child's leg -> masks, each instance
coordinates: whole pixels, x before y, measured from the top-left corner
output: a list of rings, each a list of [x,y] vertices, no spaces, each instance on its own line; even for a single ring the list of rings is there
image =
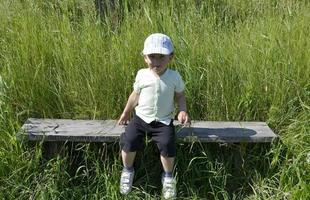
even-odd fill
[[[139,118],[136,115],[130,122],[126,128],[126,132],[121,135],[121,139],[120,142],[122,151],[121,152],[123,165],[124,167],[121,174],[120,183],[120,192],[125,195],[129,193],[131,191],[134,175],[134,170],[133,166],[135,157],[136,155],[136,151],[142,146],[144,137],[145,137],[145,132],[142,127],[144,122]]]
[[[175,141],[176,139],[174,127],[172,121],[169,126],[159,122],[156,122],[157,127],[156,125],[151,131],[152,131],[152,137],[153,141],[155,141],[160,152],[160,159],[165,173],[170,173],[172,176],[172,172],[174,168],[174,163],[176,152],[176,145]]]
[[[124,167],[121,174],[120,183],[120,193],[125,195],[129,193],[131,190],[134,177],[134,171],[133,164],[136,153],[137,152],[125,152],[123,149],[122,151],[122,158]]]
[[[122,157],[123,165],[125,168],[132,168],[133,166],[134,161],[136,154],[136,152],[125,152],[123,149],[121,153]]]
[[[144,137],[145,137],[145,132],[138,127],[141,127],[142,119],[141,119],[136,116],[130,121],[130,122],[126,128],[125,133],[122,134],[120,139],[121,151],[122,160],[124,167],[129,167],[129,168],[133,167],[134,160],[136,155],[136,151],[142,146]]]
[[[173,176],[174,163],[175,159],[176,151],[176,138],[174,128],[172,121],[171,121],[170,125],[166,125],[162,123],[158,122],[155,122],[157,126],[156,126],[149,132],[152,132],[152,139],[156,142],[161,155],[160,158],[164,171],[164,172],[162,176],[163,194],[164,199],[174,199],[176,196],[176,180]]]
[[[162,176],[163,194],[164,199],[175,199],[176,195],[177,195],[176,186],[176,180],[173,176],[174,160],[175,157],[166,157],[161,155],[161,161],[164,169],[164,173]]]
[[[163,168],[166,174],[167,173],[172,173],[174,167],[174,163],[175,157],[165,157],[161,155],[160,157]]]

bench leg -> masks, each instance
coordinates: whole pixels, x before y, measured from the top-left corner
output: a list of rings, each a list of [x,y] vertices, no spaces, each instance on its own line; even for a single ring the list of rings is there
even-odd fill
[[[55,141],[47,141],[49,142],[44,142],[44,157],[47,159],[51,159],[56,157],[61,151],[62,145],[63,147],[63,142]]]
[[[242,175],[244,170],[244,155],[246,154],[246,150],[248,145],[248,143],[239,143],[234,150],[233,155],[234,153],[233,157],[234,163],[233,162],[234,168],[234,170],[237,175]]]

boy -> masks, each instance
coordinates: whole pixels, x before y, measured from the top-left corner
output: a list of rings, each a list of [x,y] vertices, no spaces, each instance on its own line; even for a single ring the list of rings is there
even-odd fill
[[[144,60],[148,67],[144,69],[139,70],[136,76],[134,86],[134,90],[129,97],[128,101],[120,118],[118,124],[123,125],[127,123],[131,110],[135,109],[136,114],[127,127],[125,132],[121,137],[122,156],[123,166],[120,183],[120,192],[127,195],[131,190],[134,173],[133,165],[136,152],[141,146],[147,133],[157,145],[160,152],[160,158],[164,171],[162,176],[163,192],[164,199],[167,199],[176,197],[176,182],[173,176],[173,170],[176,151],[174,126],[173,123],[174,97],[178,105],[179,112],[177,117],[181,124],[189,122],[189,117],[187,113],[184,91],[184,84],[180,74],[176,71],[168,69],[167,66],[173,58],[173,45],[169,37],[160,33],[156,33],[151,35],[145,40],[143,52]]]

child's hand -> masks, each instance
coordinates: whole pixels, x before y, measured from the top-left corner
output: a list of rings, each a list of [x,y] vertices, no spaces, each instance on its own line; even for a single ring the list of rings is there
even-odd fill
[[[129,118],[130,114],[125,112],[123,113],[122,114],[119,119],[118,122],[119,125],[126,125],[129,120]]]
[[[177,117],[179,122],[182,124],[190,123],[190,119],[187,113],[188,112],[182,111],[180,113],[179,111],[178,117]]]

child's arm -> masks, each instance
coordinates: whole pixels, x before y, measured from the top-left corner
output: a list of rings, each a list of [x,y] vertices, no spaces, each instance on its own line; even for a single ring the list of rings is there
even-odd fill
[[[186,123],[190,123],[190,119],[188,115],[186,105],[186,101],[184,92],[175,92],[176,102],[177,102],[179,111],[178,116],[178,121],[183,124]]]
[[[118,121],[118,124],[123,124],[121,125],[126,124],[129,119],[130,113],[138,103],[139,98],[139,94],[137,92],[133,91],[129,97],[126,105],[123,112],[120,117]]]

